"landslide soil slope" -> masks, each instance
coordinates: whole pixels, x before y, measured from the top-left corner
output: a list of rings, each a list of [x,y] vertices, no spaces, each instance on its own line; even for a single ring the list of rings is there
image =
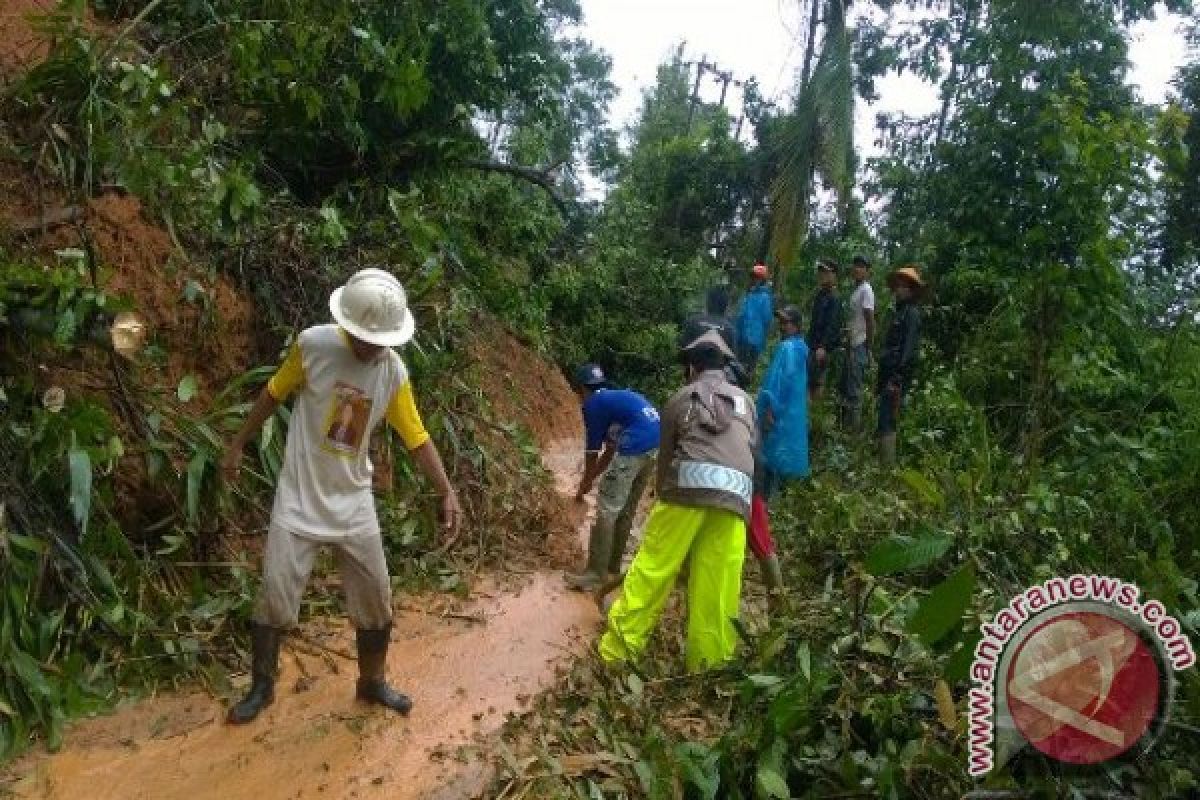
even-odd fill
[[[552,686],[559,667],[584,650],[601,620],[590,598],[564,591],[561,574],[577,560],[587,515],[569,499],[578,480],[580,431],[577,403],[561,375],[492,320],[484,318],[466,344],[472,365],[468,379],[486,397],[497,418],[528,429],[557,485],[558,493],[529,489],[542,513],[534,529],[508,532],[507,567],[473,578],[469,595],[398,596],[388,674],[416,701],[412,714],[404,719],[354,702],[353,631],[341,618],[312,619],[285,644],[275,704],[253,725],[237,728],[223,724],[227,700],[198,692],[166,693],[126,703],[112,713],[71,725],[60,752],[51,754],[38,747],[0,773],[0,794],[28,798],[270,798],[317,797],[462,798],[480,795],[488,779],[488,760],[478,755],[511,712],[521,711],[531,696]],[[75,219],[90,230],[102,269],[101,287],[132,302],[168,358],[141,376],[147,385],[169,396],[183,375],[196,375],[200,391],[185,410],[200,413],[220,387],[261,358],[251,301],[229,281],[195,263],[146,215],[135,197],[110,191],[88,200]],[[57,251],[80,246],[76,224],[35,228],[27,223],[64,210],[69,200],[55,187],[41,184],[21,163],[0,159],[0,237],[30,258],[54,264]],[[53,8],[51,0],[5,0],[0,11],[0,84],[44,55],[46,45],[29,16]],[[108,364],[81,354],[48,360],[42,367],[42,383],[94,394],[91,383],[107,375]],[[141,473],[131,461],[117,468],[123,495],[140,499]],[[202,290],[206,303],[195,305],[183,301],[189,284]]]
[[[276,702],[252,725],[232,728],[223,722],[226,703],[199,693],[167,694],[134,702],[111,714],[74,725],[58,754],[34,753],[13,767],[15,797],[64,800],[82,797],[160,800],[222,798],[467,798],[480,796],[490,775],[484,751],[509,714],[521,711],[532,696],[553,686],[559,668],[586,649],[601,620],[589,597],[564,590],[561,569],[541,569],[513,585],[512,575],[483,576],[465,601],[443,595],[399,597],[388,674],[414,697],[415,709],[407,719],[354,702],[353,634],[344,620],[322,619],[309,623],[285,645]],[[555,472],[560,493],[569,494],[578,478],[577,441],[569,439],[546,449],[545,460]]]

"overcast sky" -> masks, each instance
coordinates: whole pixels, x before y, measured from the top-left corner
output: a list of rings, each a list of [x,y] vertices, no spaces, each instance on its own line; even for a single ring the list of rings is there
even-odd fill
[[[613,78],[621,92],[611,108],[613,124],[622,127],[631,122],[640,104],[641,90],[654,83],[656,68],[681,40],[686,43],[686,57],[693,61],[703,55],[740,79],[755,75],[765,95],[785,105],[803,52],[799,4],[794,0],[582,0],[585,16],[583,34],[613,57]],[[1156,20],[1136,25],[1130,55],[1133,66],[1131,78],[1144,101],[1159,103],[1165,98],[1174,72],[1187,56],[1179,18],[1162,12]],[[877,112],[903,110],[918,115],[936,108],[936,93],[912,77],[889,76],[878,84],[882,98],[873,106],[858,102],[856,137],[862,148],[873,142],[873,120]],[[720,86],[711,78],[703,85],[702,96],[715,103]],[[739,98],[732,93],[728,107],[735,110]]]

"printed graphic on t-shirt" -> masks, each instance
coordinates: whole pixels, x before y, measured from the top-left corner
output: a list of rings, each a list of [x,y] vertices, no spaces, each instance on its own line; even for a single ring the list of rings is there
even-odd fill
[[[608,427],[605,438],[610,445],[618,448],[629,445],[627,427],[621,424],[614,422]],[[645,406],[639,411],[645,419],[657,421],[661,418],[658,412],[653,406]]]
[[[330,408],[324,428],[326,432],[323,445],[326,450],[339,455],[348,456],[356,455],[359,451],[367,429],[372,401],[362,390],[340,381],[335,384],[332,395]]]

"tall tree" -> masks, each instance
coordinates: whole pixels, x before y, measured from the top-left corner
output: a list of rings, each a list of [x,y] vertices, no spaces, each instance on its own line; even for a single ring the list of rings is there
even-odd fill
[[[794,259],[798,245],[807,231],[815,176],[819,174],[838,195],[840,209],[844,215],[851,206],[850,195],[853,178],[853,126],[854,90],[851,42],[846,15],[851,0],[823,0],[824,34],[815,67],[809,76],[807,68],[801,73],[792,109],[783,119],[771,140],[766,143],[771,157],[769,252],[781,275]],[[806,63],[815,45],[815,36],[810,35]]]
[[[1151,129],[1127,84],[1126,22],[1150,11],[1149,5],[1093,0],[1031,4],[1017,0],[993,0],[983,5],[955,2],[945,42],[957,55],[941,86],[951,99],[934,118],[895,130],[894,151],[878,170],[888,207],[887,235],[899,251],[922,258],[939,284],[940,313],[931,320],[932,335],[948,356],[977,357],[979,346],[989,350],[988,369],[964,368],[961,380],[1018,435],[1028,462],[1037,463],[1046,444],[1060,431],[1081,357],[1109,364],[1137,355],[1128,348],[1133,317],[1124,310],[1129,286],[1123,266],[1139,243],[1133,232],[1117,224],[1146,180],[1153,152]],[[998,354],[994,342],[1006,344]]]

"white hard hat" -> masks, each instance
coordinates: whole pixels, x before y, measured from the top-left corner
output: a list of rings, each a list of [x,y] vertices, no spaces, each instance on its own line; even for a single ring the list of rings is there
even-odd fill
[[[407,303],[407,296],[400,282],[392,275],[384,270],[371,268],[358,271],[343,285],[331,294],[329,303],[331,313],[339,325],[352,336],[368,343],[388,347],[403,345],[412,338],[415,328],[415,321]]]

